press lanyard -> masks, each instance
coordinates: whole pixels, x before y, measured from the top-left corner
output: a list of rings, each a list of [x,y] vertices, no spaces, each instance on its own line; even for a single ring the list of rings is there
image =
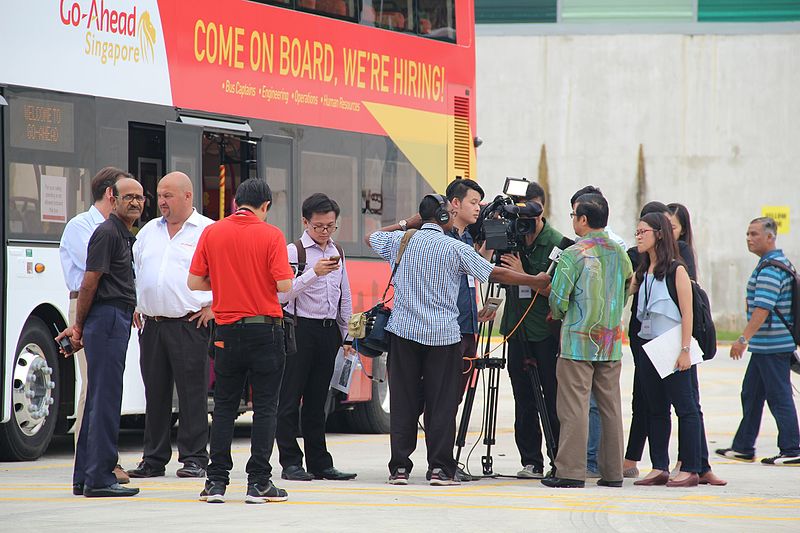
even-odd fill
[[[650,295],[651,294],[653,285],[655,281],[655,277],[653,274],[653,278],[650,282],[649,287],[648,286],[646,274],[644,280],[644,296],[645,315],[641,322],[640,329],[640,333],[646,335],[648,337],[652,335],[652,324],[648,307]]]
[[[649,309],[648,307],[650,294],[652,293],[652,288],[655,281],[655,277],[654,274],[648,274],[652,276],[652,280],[651,281],[648,289],[647,279],[645,276],[644,284],[644,288],[645,298],[644,303],[646,316],[649,316]]]

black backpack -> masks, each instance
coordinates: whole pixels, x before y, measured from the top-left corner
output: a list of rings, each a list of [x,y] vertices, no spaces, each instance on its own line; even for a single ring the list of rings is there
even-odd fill
[[[697,282],[691,280],[692,292],[693,322],[692,335],[697,341],[703,353],[703,360],[710,360],[715,356],[717,349],[716,331],[711,314],[711,309],[709,299],[707,293],[701,288]],[[677,292],[676,281],[676,270],[679,263],[675,262],[670,269],[665,277],[669,294],[673,301],[680,309]]]
[[[789,274],[792,278],[792,296],[791,311],[794,318],[793,324],[789,324],[788,320],[784,316],[776,307],[774,310],[778,317],[792,335],[795,344],[800,345],[800,322],[797,318],[800,311],[800,275],[791,263],[788,265],[776,260],[768,260],[759,265],[756,272],[756,277],[764,267],[771,266],[777,268]]]

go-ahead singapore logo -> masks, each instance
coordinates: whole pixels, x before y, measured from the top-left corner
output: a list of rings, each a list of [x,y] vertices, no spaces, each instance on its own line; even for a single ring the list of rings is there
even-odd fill
[[[137,5],[129,11],[109,9],[105,7],[105,0],[92,0],[91,3],[75,1],[69,6],[68,0],[60,0],[60,15],[63,25],[85,30],[85,45],[83,49],[84,54],[98,59],[101,64],[134,63],[155,63],[155,46],[157,39],[157,30],[148,11],[143,11],[137,20]]]

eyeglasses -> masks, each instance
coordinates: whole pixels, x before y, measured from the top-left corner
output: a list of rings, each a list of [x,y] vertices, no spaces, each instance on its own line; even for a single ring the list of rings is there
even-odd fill
[[[653,232],[656,230],[650,229],[638,229],[640,230],[636,230],[634,234],[636,237],[643,236],[648,232]]]
[[[573,212],[570,213],[570,218],[576,218],[578,216],[577,213]]]
[[[134,201],[134,200],[138,202],[139,203],[143,203],[147,200],[144,196],[136,194],[126,194],[122,196],[117,196],[115,197],[119,198],[124,201],[129,203]]]
[[[316,233],[331,233],[335,232],[339,227],[335,224],[330,224],[326,225],[309,225]]]

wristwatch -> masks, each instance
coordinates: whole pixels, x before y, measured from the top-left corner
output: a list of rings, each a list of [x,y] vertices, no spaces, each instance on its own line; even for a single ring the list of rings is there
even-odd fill
[[[690,346],[684,346],[682,347],[681,348],[681,352],[684,352],[689,353],[690,351]]]
[[[406,231],[407,229],[407,221],[404,219],[403,219],[399,221],[398,224],[403,231]]]
[[[748,344],[748,340],[742,334],[737,340],[737,342],[746,346]]]

